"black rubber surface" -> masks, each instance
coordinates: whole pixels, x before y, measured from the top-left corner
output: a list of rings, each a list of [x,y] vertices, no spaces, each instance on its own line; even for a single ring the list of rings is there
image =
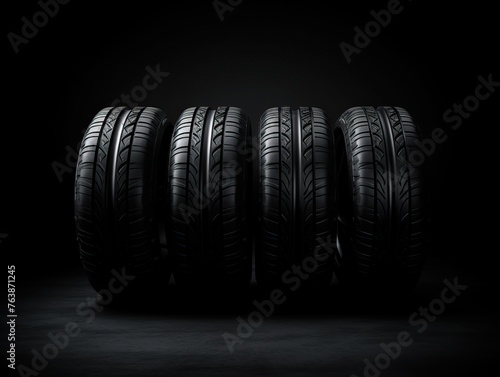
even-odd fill
[[[334,255],[322,246],[335,241],[335,222],[336,214],[334,202],[335,188],[333,129],[323,111],[319,109],[303,107],[297,110],[286,107],[268,109],[260,119],[260,187],[258,208],[259,212],[259,241],[256,253],[256,266],[257,282],[266,285],[281,284],[291,276],[288,272],[295,266],[303,269],[303,264],[307,263],[306,269],[311,270],[303,280],[327,283],[331,280]]]
[[[198,107],[185,110],[175,125],[170,153],[169,178],[169,211],[171,215],[169,229],[169,249],[172,253],[174,264],[174,275],[176,282],[182,286],[197,289],[215,285],[225,288],[234,288],[248,285],[251,274],[251,235],[247,214],[251,200],[249,189],[251,182],[251,171],[244,152],[249,139],[250,123],[248,118],[241,109],[233,107],[220,107],[213,109],[206,107]]]
[[[350,286],[372,287],[381,283],[393,288],[399,288],[413,285],[417,280],[423,265],[425,244],[427,237],[427,193],[425,181],[424,166],[412,166],[409,162],[409,156],[417,147],[416,143],[421,139],[417,126],[405,109],[392,107],[356,107],[348,110],[339,118],[335,125],[336,155],[338,191],[337,201],[338,207],[338,244],[342,257],[342,268],[339,272],[339,278]]]
[[[162,111],[158,109],[138,107],[131,109],[119,107],[104,109],[98,113],[89,126],[84,136],[80,150],[76,173],[75,188],[75,220],[81,260],[91,283],[96,290],[106,288],[113,277],[112,270],[120,272],[125,268],[126,273],[136,277],[133,285],[139,286],[146,282],[148,291],[155,288],[150,284],[168,281],[169,273],[165,265],[165,256],[161,252],[160,240],[165,241],[163,224],[166,213],[161,192],[166,172],[165,148],[169,146],[172,129]]]

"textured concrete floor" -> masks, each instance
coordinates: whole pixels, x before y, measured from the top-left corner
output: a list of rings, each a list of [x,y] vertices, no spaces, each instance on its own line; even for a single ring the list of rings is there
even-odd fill
[[[495,297],[481,278],[446,265],[444,261],[434,260],[429,263],[414,295],[387,302],[373,301],[367,304],[329,292],[318,296],[297,298],[289,294],[286,302],[242,343],[236,345],[230,354],[222,336],[225,332],[236,333],[238,315],[245,318],[252,309],[252,293],[238,304],[221,305],[208,299],[180,298],[176,291],[158,298],[155,304],[138,300],[134,305],[108,305],[89,322],[89,315],[77,315],[77,306],[96,295],[79,272],[27,282],[18,288],[17,363],[31,368],[32,349],[41,351],[49,341],[48,332],[57,333],[69,322],[77,322],[81,332],[41,370],[39,376],[314,376],[339,376],[364,375],[365,358],[373,362],[381,350],[380,343],[394,342],[401,331],[408,331],[414,343],[402,349],[401,354],[380,372],[380,376],[469,376],[495,365],[495,357],[498,350],[498,317],[493,309]],[[409,322],[409,316],[421,306],[426,307],[432,299],[440,298],[444,278],[455,278],[469,287],[420,334]]]

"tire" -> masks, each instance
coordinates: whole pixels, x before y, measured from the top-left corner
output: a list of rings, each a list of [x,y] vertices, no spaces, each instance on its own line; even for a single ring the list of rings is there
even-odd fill
[[[130,293],[133,289],[128,286],[152,291],[156,288],[150,285],[168,281],[169,274],[165,267],[165,231],[163,227],[165,211],[163,188],[165,184],[167,155],[165,148],[169,146],[172,128],[163,112],[159,109],[139,107],[132,109],[118,107],[104,109],[97,114],[87,129],[80,148],[76,171],[75,190],[75,217],[77,237],[83,267],[91,284],[97,291],[107,288],[111,281],[116,281],[116,275],[124,274],[136,277],[124,283]]]
[[[356,107],[348,110],[339,118],[334,127],[336,157],[338,218],[337,244],[342,260],[342,266],[338,273],[340,281],[347,285],[364,289],[384,285],[390,289],[410,287],[416,283],[423,266],[425,245],[427,237],[427,191],[423,166],[414,166],[409,163],[412,152],[417,149],[417,143],[421,139],[417,125],[405,109],[393,107]]]
[[[199,291],[206,287],[217,287],[221,289],[243,287],[248,285],[251,277],[251,236],[249,228],[248,204],[251,198],[248,186],[251,181],[251,170],[245,154],[246,148],[251,130],[249,118],[240,109],[233,107],[220,107],[213,109],[206,107],[198,107],[185,110],[175,125],[170,152],[169,177],[169,210],[171,214],[169,228],[169,249],[172,253],[174,268],[174,279],[179,286]]]
[[[256,274],[258,283],[268,287],[289,284],[292,289],[301,285],[305,281],[322,285],[328,284],[332,278],[335,249],[335,228],[336,212],[335,208],[334,155],[333,130],[326,115],[321,109],[304,107],[294,110],[288,107],[268,109],[261,118],[259,132],[260,141],[259,182],[259,241],[256,253]],[[297,279],[296,271],[290,272],[294,265],[305,271],[309,277]]]

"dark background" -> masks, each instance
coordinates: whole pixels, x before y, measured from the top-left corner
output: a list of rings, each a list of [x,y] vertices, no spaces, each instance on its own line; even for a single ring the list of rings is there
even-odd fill
[[[8,264],[16,263],[18,279],[34,290],[39,279],[67,274],[79,274],[79,260],[73,224],[73,193],[74,169],[59,183],[51,165],[55,160],[64,163],[67,145],[75,149],[84,129],[97,112],[143,81],[146,65],[171,73],[140,105],[161,107],[173,122],[187,107],[229,105],[244,108],[256,126],[260,116],[267,108],[277,106],[314,106],[323,108],[334,122],[348,107],[363,105],[391,105],[404,107],[413,115],[426,138],[436,126],[446,129],[449,137],[428,160],[431,183],[432,216],[429,254],[440,261],[428,267],[433,271],[455,266],[491,286],[496,283],[497,267],[495,263],[498,203],[496,197],[498,189],[492,178],[497,174],[499,93],[495,93],[454,132],[442,120],[444,111],[474,93],[479,75],[500,81],[498,60],[494,59],[499,47],[496,12],[491,4],[454,2],[449,5],[402,0],[403,9],[348,65],[339,47],[339,42],[353,43],[355,25],[362,28],[371,19],[370,10],[386,9],[388,2],[253,1],[247,0],[219,20],[211,1],[139,2],[109,2],[73,1],[60,7],[58,14],[15,54],[5,36],[3,44],[4,92],[0,143],[1,171],[0,233],[8,234],[0,246]],[[20,33],[22,15],[30,18],[40,8],[34,0],[6,4],[2,16],[3,36],[10,32]]]

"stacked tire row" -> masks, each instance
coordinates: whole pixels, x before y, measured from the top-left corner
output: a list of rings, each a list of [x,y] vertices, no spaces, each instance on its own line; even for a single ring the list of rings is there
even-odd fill
[[[90,282],[97,291],[110,286],[118,274],[131,277],[130,292],[155,292],[169,284],[172,272],[176,285],[192,290],[214,289],[219,292],[245,288],[251,281],[253,264],[257,283],[265,287],[273,287],[283,283],[288,273],[307,271],[307,287],[329,286],[334,275],[341,285],[362,289],[378,287],[409,288],[415,284],[422,269],[427,231],[427,194],[423,167],[410,165],[409,157],[416,148],[421,137],[413,119],[404,109],[392,107],[360,107],[348,109],[333,126],[322,109],[305,107],[294,109],[284,107],[268,109],[260,119],[256,146],[252,141],[250,120],[241,109],[233,107],[201,107],[186,109],[173,127],[161,109],[148,107],[130,109],[119,107],[104,109],[96,115],[85,133],[80,150],[75,180],[75,220],[81,260]],[[254,170],[259,178],[253,186]]]

